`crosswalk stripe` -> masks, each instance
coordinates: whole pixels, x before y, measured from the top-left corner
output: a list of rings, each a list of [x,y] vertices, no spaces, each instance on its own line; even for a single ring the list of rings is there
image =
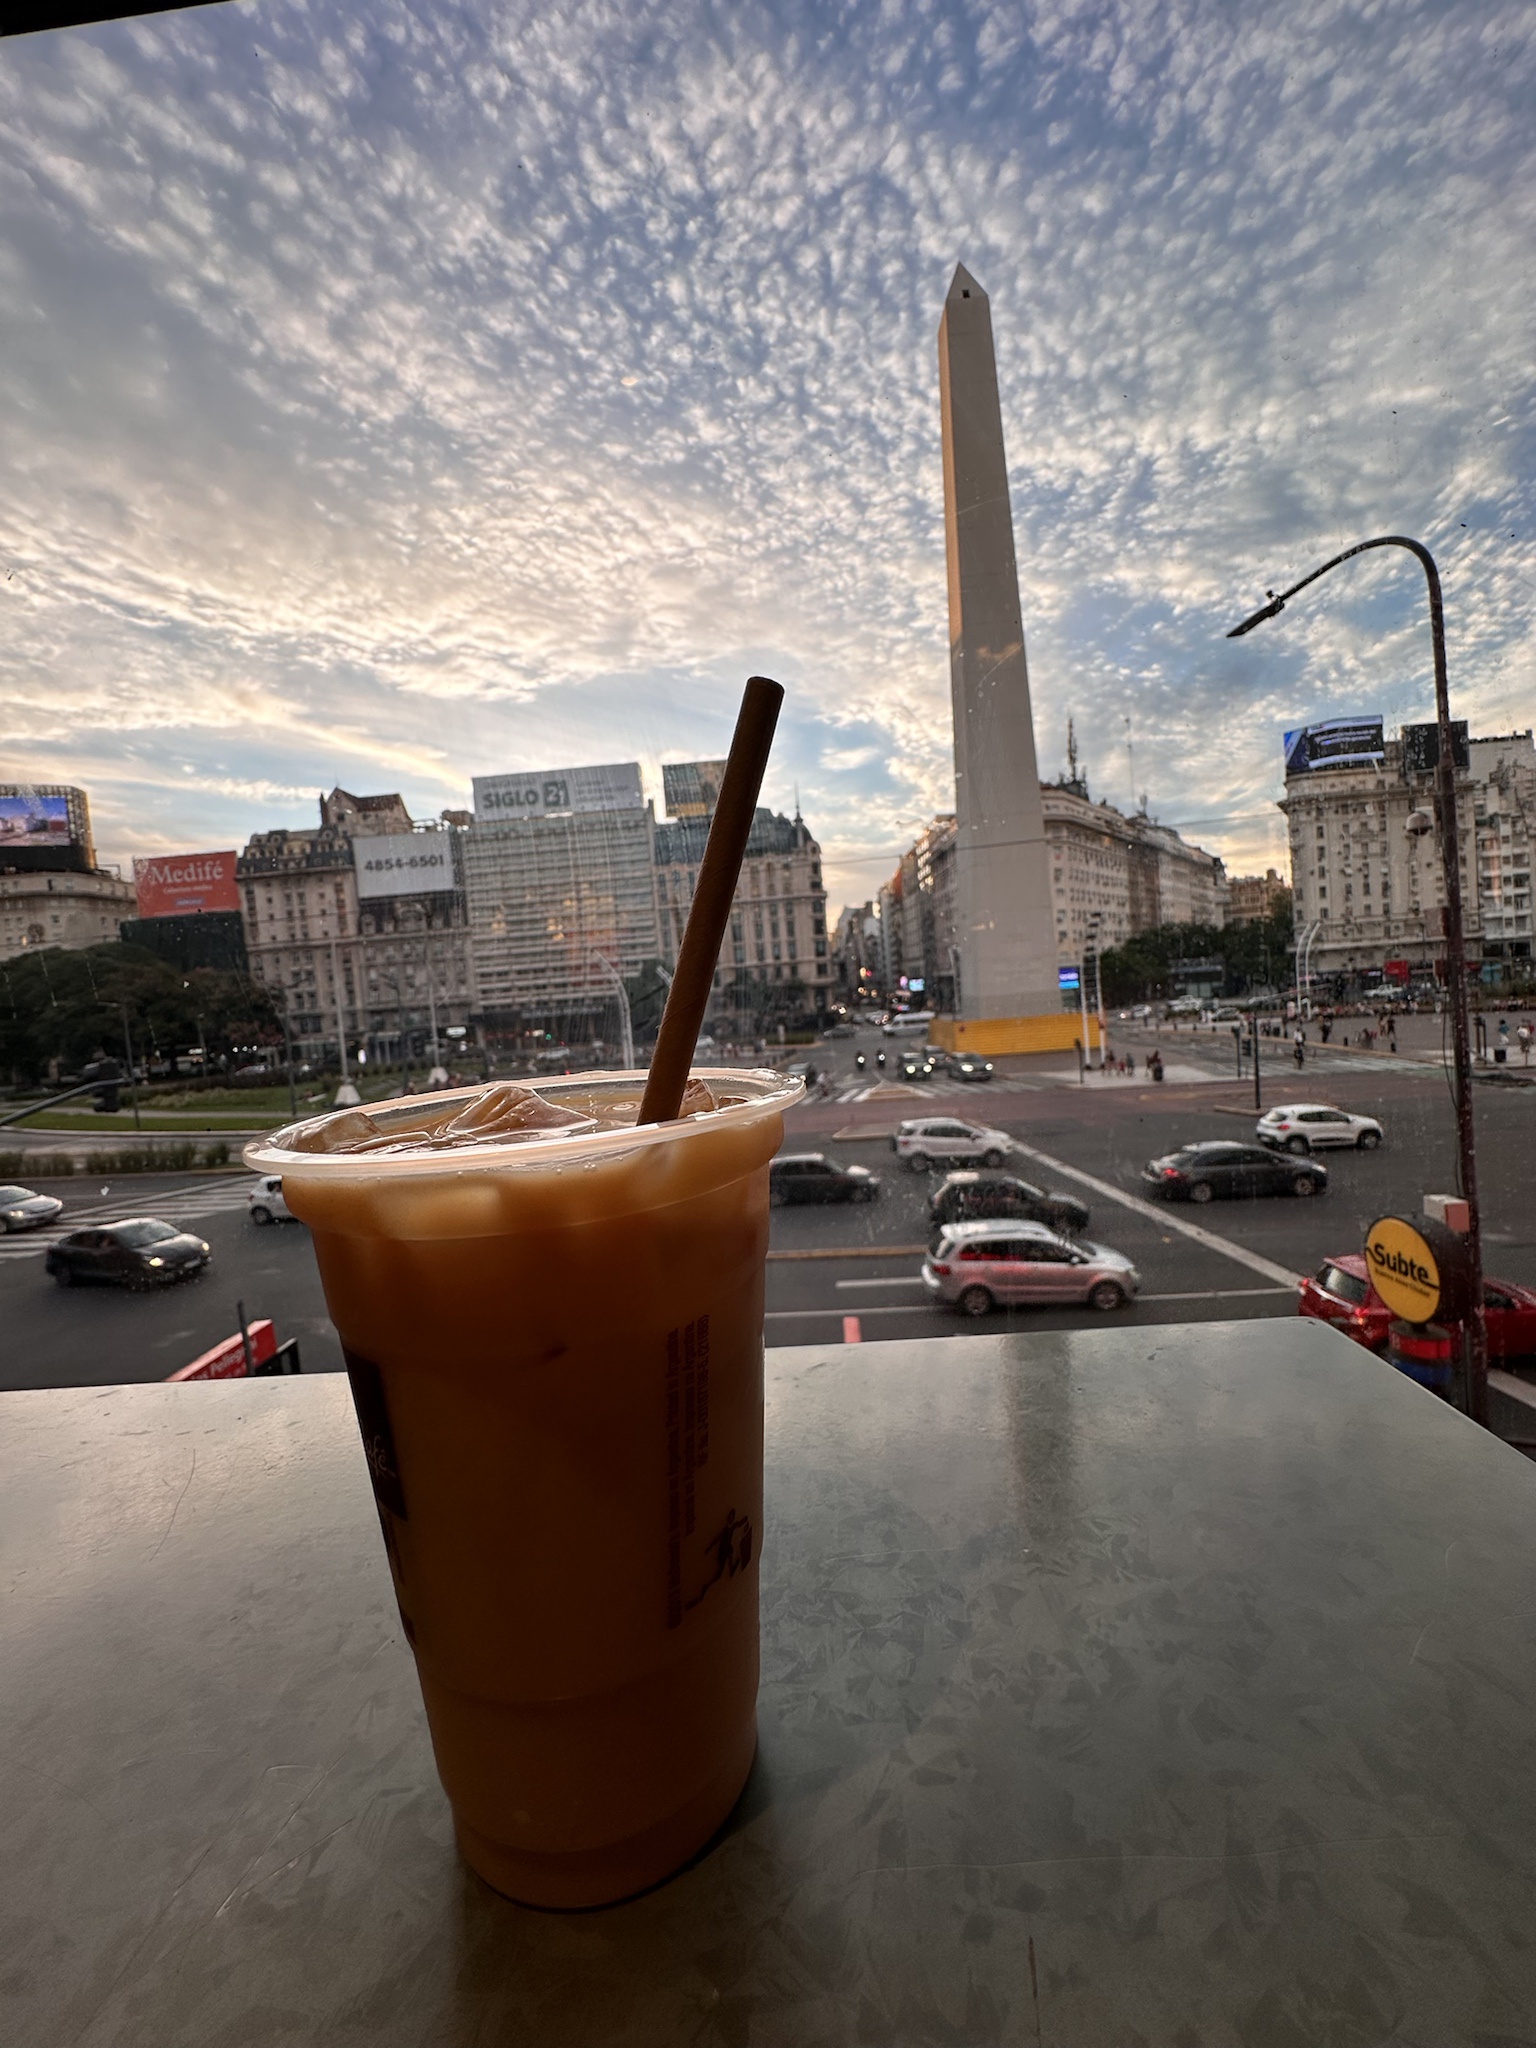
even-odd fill
[[[191,1222],[203,1216],[240,1211],[247,1206],[248,1182],[223,1179],[192,1185],[134,1203],[131,1192],[118,1202],[86,1204],[43,1228],[21,1233],[0,1235],[0,1262],[40,1255],[75,1230],[125,1220],[128,1216],[147,1214],[167,1223]]]

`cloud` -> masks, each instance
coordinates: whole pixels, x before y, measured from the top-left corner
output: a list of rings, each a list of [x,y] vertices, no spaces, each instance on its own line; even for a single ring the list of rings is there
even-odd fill
[[[800,802],[851,895],[875,885],[924,817],[952,802],[934,329],[954,262],[962,257],[992,297],[1042,771],[1058,766],[1072,714],[1097,793],[1129,796],[1125,720],[1151,804],[1245,867],[1278,859],[1279,730],[1345,708],[1417,715],[1429,695],[1421,594],[1408,568],[1356,565],[1242,644],[1220,635],[1264,590],[1373,529],[1419,532],[1442,556],[1457,703],[1485,728],[1530,722],[1532,391],[1524,283],[1532,258],[1531,22],[1405,3],[1386,16],[1312,0],[1260,21],[1213,4],[857,6],[834,18],[799,10],[530,5],[299,7],[263,3],[34,37],[0,49],[0,343],[9,371],[1,518],[5,757],[35,774],[86,762],[104,850],[233,839],[282,819],[283,792],[370,781],[433,813],[489,766],[721,751],[744,674],[777,673],[792,692],[770,794]]]

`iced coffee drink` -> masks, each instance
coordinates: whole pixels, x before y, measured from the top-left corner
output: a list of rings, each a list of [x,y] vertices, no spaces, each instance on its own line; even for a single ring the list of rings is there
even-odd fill
[[[339,1113],[285,1129],[245,1153],[254,1169],[282,1175],[288,1206],[311,1227],[330,1314],[340,1334],[402,1621],[415,1654],[438,1766],[466,1859],[498,1890],[533,1903],[573,1907],[619,1899],[667,1876],[707,1842],[737,1799],[754,1756],[762,1493],[762,1324],[769,1162],[800,1084],[774,1074],[719,1071],[694,1078],[675,1123],[636,1126],[643,1076],[582,1075],[526,1088],[504,1083]]]

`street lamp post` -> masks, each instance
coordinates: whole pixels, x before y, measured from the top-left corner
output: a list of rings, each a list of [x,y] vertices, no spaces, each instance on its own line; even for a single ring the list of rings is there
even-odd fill
[[[1227,638],[1239,638],[1280,612],[1291,597],[1353,557],[1383,547],[1403,548],[1414,556],[1425,573],[1428,592],[1438,724],[1437,789],[1445,895],[1444,924],[1447,993],[1452,1009],[1453,1049],[1461,1193],[1468,1206],[1467,1240],[1471,1277],[1470,1355],[1468,1374],[1468,1409],[1473,1420],[1487,1427],[1487,1357],[1468,1020],[1468,1003],[1453,740],[1449,704],[1441,582],[1432,555],[1420,542],[1401,535],[1387,535],[1359,543],[1324,563],[1281,594],[1266,592],[1269,602],[1229,632]]]
[[[606,956],[594,949],[590,957],[602,967],[610,978],[617,998],[621,1031],[621,1055],[625,1071],[635,1067],[635,1055],[631,1011],[626,987],[618,970]]]

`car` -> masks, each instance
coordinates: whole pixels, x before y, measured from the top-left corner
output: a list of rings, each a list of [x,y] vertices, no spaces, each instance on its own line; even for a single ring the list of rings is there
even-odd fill
[[[39,1194],[20,1185],[0,1185],[0,1224],[7,1234],[37,1228],[52,1221],[62,1213],[64,1204],[56,1198]]]
[[[823,1034],[826,1039],[836,1039],[851,1038],[856,1035],[855,1025],[847,1022],[840,1022],[828,1025]]]
[[[934,1012],[926,1010],[899,1012],[889,1015],[881,1024],[882,1035],[888,1038],[920,1034],[927,1040],[929,1027],[934,1020]]]
[[[1192,1143],[1148,1163],[1141,1174],[1144,1186],[1164,1199],[1184,1199],[1203,1204],[1217,1197],[1239,1198],[1284,1193],[1306,1198],[1327,1190],[1328,1170],[1309,1159],[1277,1158],[1271,1150],[1250,1144],[1216,1140]]]
[[[934,1061],[919,1054],[904,1054],[897,1058],[896,1069],[902,1079],[910,1082],[927,1080],[934,1073]]]
[[[1091,1215],[1086,1205],[1076,1196],[1060,1190],[1043,1190],[1015,1175],[961,1170],[948,1174],[929,1199],[930,1220],[936,1228],[962,1221],[1004,1218],[1015,1218],[1041,1223],[1066,1234],[1087,1229]]]
[[[1375,1118],[1347,1112],[1332,1105],[1303,1103],[1277,1106],[1264,1113],[1256,1125],[1256,1135],[1262,1144],[1298,1155],[1325,1148],[1375,1149],[1383,1143],[1383,1126]]]
[[[47,1251],[45,1269],[61,1287],[84,1284],[148,1287],[192,1277],[206,1269],[212,1250],[203,1239],[158,1219],[143,1217],[78,1230],[62,1238]]]
[[[844,1201],[872,1201],[878,1198],[880,1187],[878,1176],[862,1165],[840,1166],[823,1153],[780,1155],[770,1163],[770,1201],[779,1205]]]
[[[1326,1321],[1373,1352],[1384,1350],[1393,1314],[1372,1286],[1363,1254],[1342,1254],[1324,1262],[1315,1275],[1300,1282],[1297,1313]],[[1490,1361],[1536,1358],[1536,1290],[1513,1282],[1484,1277],[1484,1308]]]
[[[968,1083],[989,1081],[995,1071],[992,1063],[976,1055],[960,1053],[948,1056],[943,1062],[945,1072],[955,1079]]]
[[[1044,1225],[1014,1220],[964,1222],[947,1225],[920,1270],[924,1286],[933,1298],[953,1305],[963,1314],[979,1318],[999,1306],[1018,1304],[1085,1304],[1106,1313],[1127,1305],[1139,1290],[1139,1275],[1129,1258],[1104,1246],[1068,1240]]]
[[[1002,1131],[969,1124],[957,1118],[933,1117],[900,1122],[892,1140],[892,1148],[911,1171],[924,1172],[937,1163],[977,1163],[990,1168],[1002,1167],[1014,1142]]]
[[[292,1214],[284,1200],[281,1176],[261,1176],[248,1193],[248,1209],[252,1220],[259,1225],[265,1225],[277,1220],[291,1220]]]

